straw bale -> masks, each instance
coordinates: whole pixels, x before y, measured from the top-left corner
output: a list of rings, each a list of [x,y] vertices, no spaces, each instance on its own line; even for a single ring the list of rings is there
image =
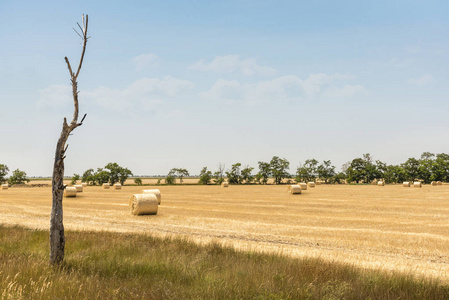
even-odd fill
[[[378,182],[374,180],[374,181],[371,182],[371,185],[377,185],[378,183]]]
[[[410,182],[403,182],[403,187],[410,187]]]
[[[222,187],[228,187],[229,186],[228,182],[223,182],[222,185]]]
[[[103,189],[109,189],[110,188],[110,184],[108,183],[103,183],[102,187],[103,185]]]
[[[384,186],[385,184],[385,182],[384,181],[380,181],[376,184],[379,186]]]
[[[437,185],[442,185],[442,182],[441,181],[437,181]]]
[[[84,182],[80,184],[84,187],[88,186],[87,185],[87,184],[88,183]]]
[[[157,198],[155,194],[134,194],[130,199],[129,203],[130,209],[132,214],[137,215],[153,215],[157,214],[158,208],[158,202]]]
[[[147,190],[142,190],[142,193],[145,194],[154,194],[157,198],[158,204],[161,204],[161,193],[159,189],[151,189]]]
[[[290,193],[293,194],[301,194],[301,187],[298,185],[291,185]]]
[[[310,181],[312,182],[308,182],[308,186],[311,187],[315,187],[315,182]]]
[[[413,186],[416,188],[421,188],[422,187],[422,183],[420,182],[414,182]]]
[[[297,184],[301,187],[301,190],[307,190],[307,184],[305,183],[301,183]]]
[[[81,185],[74,185],[75,189],[76,187],[76,192],[79,192],[77,193],[82,192],[83,192],[83,186]]]
[[[321,185],[322,182],[319,180],[317,180],[316,183],[316,185]]]
[[[7,190],[9,186],[7,185],[9,184],[2,184],[2,190]]]
[[[64,191],[64,196],[67,197],[76,197],[77,195],[77,188],[75,187],[66,187]]]
[[[433,186],[437,186],[437,182],[436,181],[432,181],[431,184]]]
[[[122,186],[120,183],[115,183],[113,186],[114,190],[121,190]]]

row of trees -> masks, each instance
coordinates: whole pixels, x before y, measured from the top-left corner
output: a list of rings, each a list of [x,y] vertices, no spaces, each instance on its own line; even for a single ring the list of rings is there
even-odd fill
[[[248,165],[244,166],[240,163],[233,164],[230,169],[225,170],[225,165],[220,163],[214,173],[205,166],[201,171],[199,177],[199,184],[221,184],[226,179],[231,184],[248,184],[252,183],[267,184],[269,178],[273,178],[275,184],[279,184],[285,179],[301,182],[313,181],[319,179],[329,183],[342,183],[346,182],[363,183],[369,183],[376,180],[383,180],[387,183],[399,183],[405,181],[411,181],[420,180],[427,184],[433,181],[440,181],[449,182],[449,155],[444,153],[435,154],[425,151],[420,158],[410,158],[402,164],[394,165],[389,165],[379,160],[374,160],[369,153],[344,164],[341,172],[336,172],[336,168],[329,160],[325,160],[321,163],[315,159],[308,159],[296,169],[296,174],[289,173],[290,162],[286,159],[275,156],[268,162],[258,161],[258,173],[253,172],[255,168]],[[72,184],[79,180],[86,182],[91,185],[101,185],[105,183],[113,184],[118,182],[123,185],[128,178],[133,175],[129,169],[122,167],[115,162],[107,164],[104,168],[88,169],[82,175],[74,174],[72,178]],[[18,169],[12,172],[11,176],[7,179],[9,169],[5,164],[0,164],[0,183],[19,184],[29,182],[24,171]],[[171,168],[165,179],[165,184],[174,184],[177,177],[182,184],[184,178],[190,176],[189,171],[183,168]],[[141,179],[135,178],[135,184],[142,184]]]
[[[344,164],[341,172],[336,172],[336,167],[332,164],[330,160],[325,160],[321,163],[315,159],[308,159],[296,169],[296,174],[292,174],[288,172],[290,163],[287,159],[274,156],[270,162],[258,161],[259,172],[252,176],[254,168],[247,165],[243,169],[241,163],[233,164],[229,170],[225,172],[224,165],[219,164],[217,172],[213,173],[205,167],[201,170],[199,184],[211,184],[209,183],[221,184],[225,179],[224,175],[226,175],[228,182],[232,184],[246,184],[253,183],[267,184],[269,178],[273,178],[275,184],[279,184],[285,179],[294,180],[297,182],[304,182],[318,180],[322,180],[326,183],[342,183],[346,182],[353,183],[369,183],[378,180],[382,180],[388,183],[400,183],[404,181],[414,181],[419,180],[429,184],[432,181],[449,181],[449,155],[444,153],[436,154],[428,152],[424,152],[419,159],[413,158],[409,158],[406,162],[396,165],[389,165],[379,160],[374,160],[372,156],[368,153],[362,156]]]
[[[349,182],[363,182],[367,183],[377,179],[382,179],[389,183],[420,180],[427,184],[433,181],[449,181],[449,155],[444,153],[436,154],[428,152],[424,152],[419,159],[414,158],[410,158],[404,163],[396,165],[390,165],[378,160],[374,161],[370,154],[364,154],[362,158],[357,158],[348,163],[343,166],[343,170],[345,173]]]
[[[94,169],[89,169],[84,172],[81,178],[82,182],[86,182],[90,185],[101,185],[104,183],[108,183],[112,185],[119,182],[123,185],[128,177],[133,176],[132,172],[128,169],[121,166],[114,162],[115,163],[109,163],[103,168],[97,168],[97,171],[94,171]],[[80,175],[75,174],[72,178],[72,184],[73,184],[80,179]]]
[[[5,178],[9,171],[9,168],[4,164],[0,164],[0,184],[2,184],[6,182],[11,185],[18,184],[23,184],[30,181],[27,177],[27,173],[19,169],[14,170],[9,178]]]

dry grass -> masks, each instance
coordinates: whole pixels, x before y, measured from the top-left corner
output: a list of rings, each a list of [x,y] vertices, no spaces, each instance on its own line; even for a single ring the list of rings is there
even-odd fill
[[[171,235],[188,237],[198,242],[217,242],[244,250],[278,252],[295,257],[309,256],[353,264],[361,267],[400,271],[411,274],[423,275],[449,282],[449,185],[433,186],[425,185],[420,189],[406,189],[399,185],[388,185],[381,189],[374,186],[335,186],[321,185],[294,198],[285,191],[286,186],[234,186],[230,189],[224,189],[219,186],[159,186],[165,199],[156,216],[135,217],[130,214],[128,203],[130,195],[141,192],[142,186],[124,186],[120,191],[104,190],[100,187],[86,187],[83,193],[72,199],[64,199],[64,224],[67,229],[98,230],[137,233],[150,233],[162,236]],[[17,224],[31,228],[48,229],[51,206],[51,188],[12,188],[0,191],[0,224]]]

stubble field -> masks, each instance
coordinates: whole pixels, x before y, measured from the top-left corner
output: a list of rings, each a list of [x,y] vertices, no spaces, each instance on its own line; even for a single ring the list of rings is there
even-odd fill
[[[300,195],[290,195],[287,191],[287,186],[268,185],[232,186],[225,188],[218,186],[174,186],[151,187],[125,186],[120,190],[104,190],[100,187],[87,187],[74,198],[64,198],[64,222],[66,230],[102,230],[133,233],[149,233],[159,236],[184,236],[200,243],[218,242],[244,250],[278,252],[294,257],[303,256],[319,257],[332,261],[344,262],[363,267],[397,271],[436,278],[449,283],[449,185],[437,186],[426,185],[421,188],[405,188],[398,185],[374,186],[323,185],[308,189]],[[51,208],[51,187],[36,188],[12,188],[0,191],[0,223],[48,230]],[[162,195],[162,201],[157,216],[134,216],[129,213],[128,201],[132,194],[148,188],[160,188]]]

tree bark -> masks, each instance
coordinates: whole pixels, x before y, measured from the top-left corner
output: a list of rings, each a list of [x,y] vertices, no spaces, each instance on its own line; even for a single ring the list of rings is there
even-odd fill
[[[82,124],[86,116],[85,114],[80,123],[78,123],[78,118],[79,110],[78,99],[77,78],[81,69],[88,37],[87,37],[88,15],[84,20],[84,14],[83,17],[82,27],[78,24],[82,34],[77,33],[83,40],[83,48],[78,68],[76,73],[73,72],[69,61],[67,57],[64,57],[69,70],[71,78],[72,92],[74,103],[74,113],[72,122],[67,125],[67,119],[64,117],[63,127],[56,147],[54,164],[52,178],[52,207],[50,225],[50,264],[54,265],[58,265],[62,263],[64,258],[65,239],[63,221],[63,195],[65,187],[63,182],[64,174],[64,161],[67,148],[66,143],[71,132],[76,128]]]

